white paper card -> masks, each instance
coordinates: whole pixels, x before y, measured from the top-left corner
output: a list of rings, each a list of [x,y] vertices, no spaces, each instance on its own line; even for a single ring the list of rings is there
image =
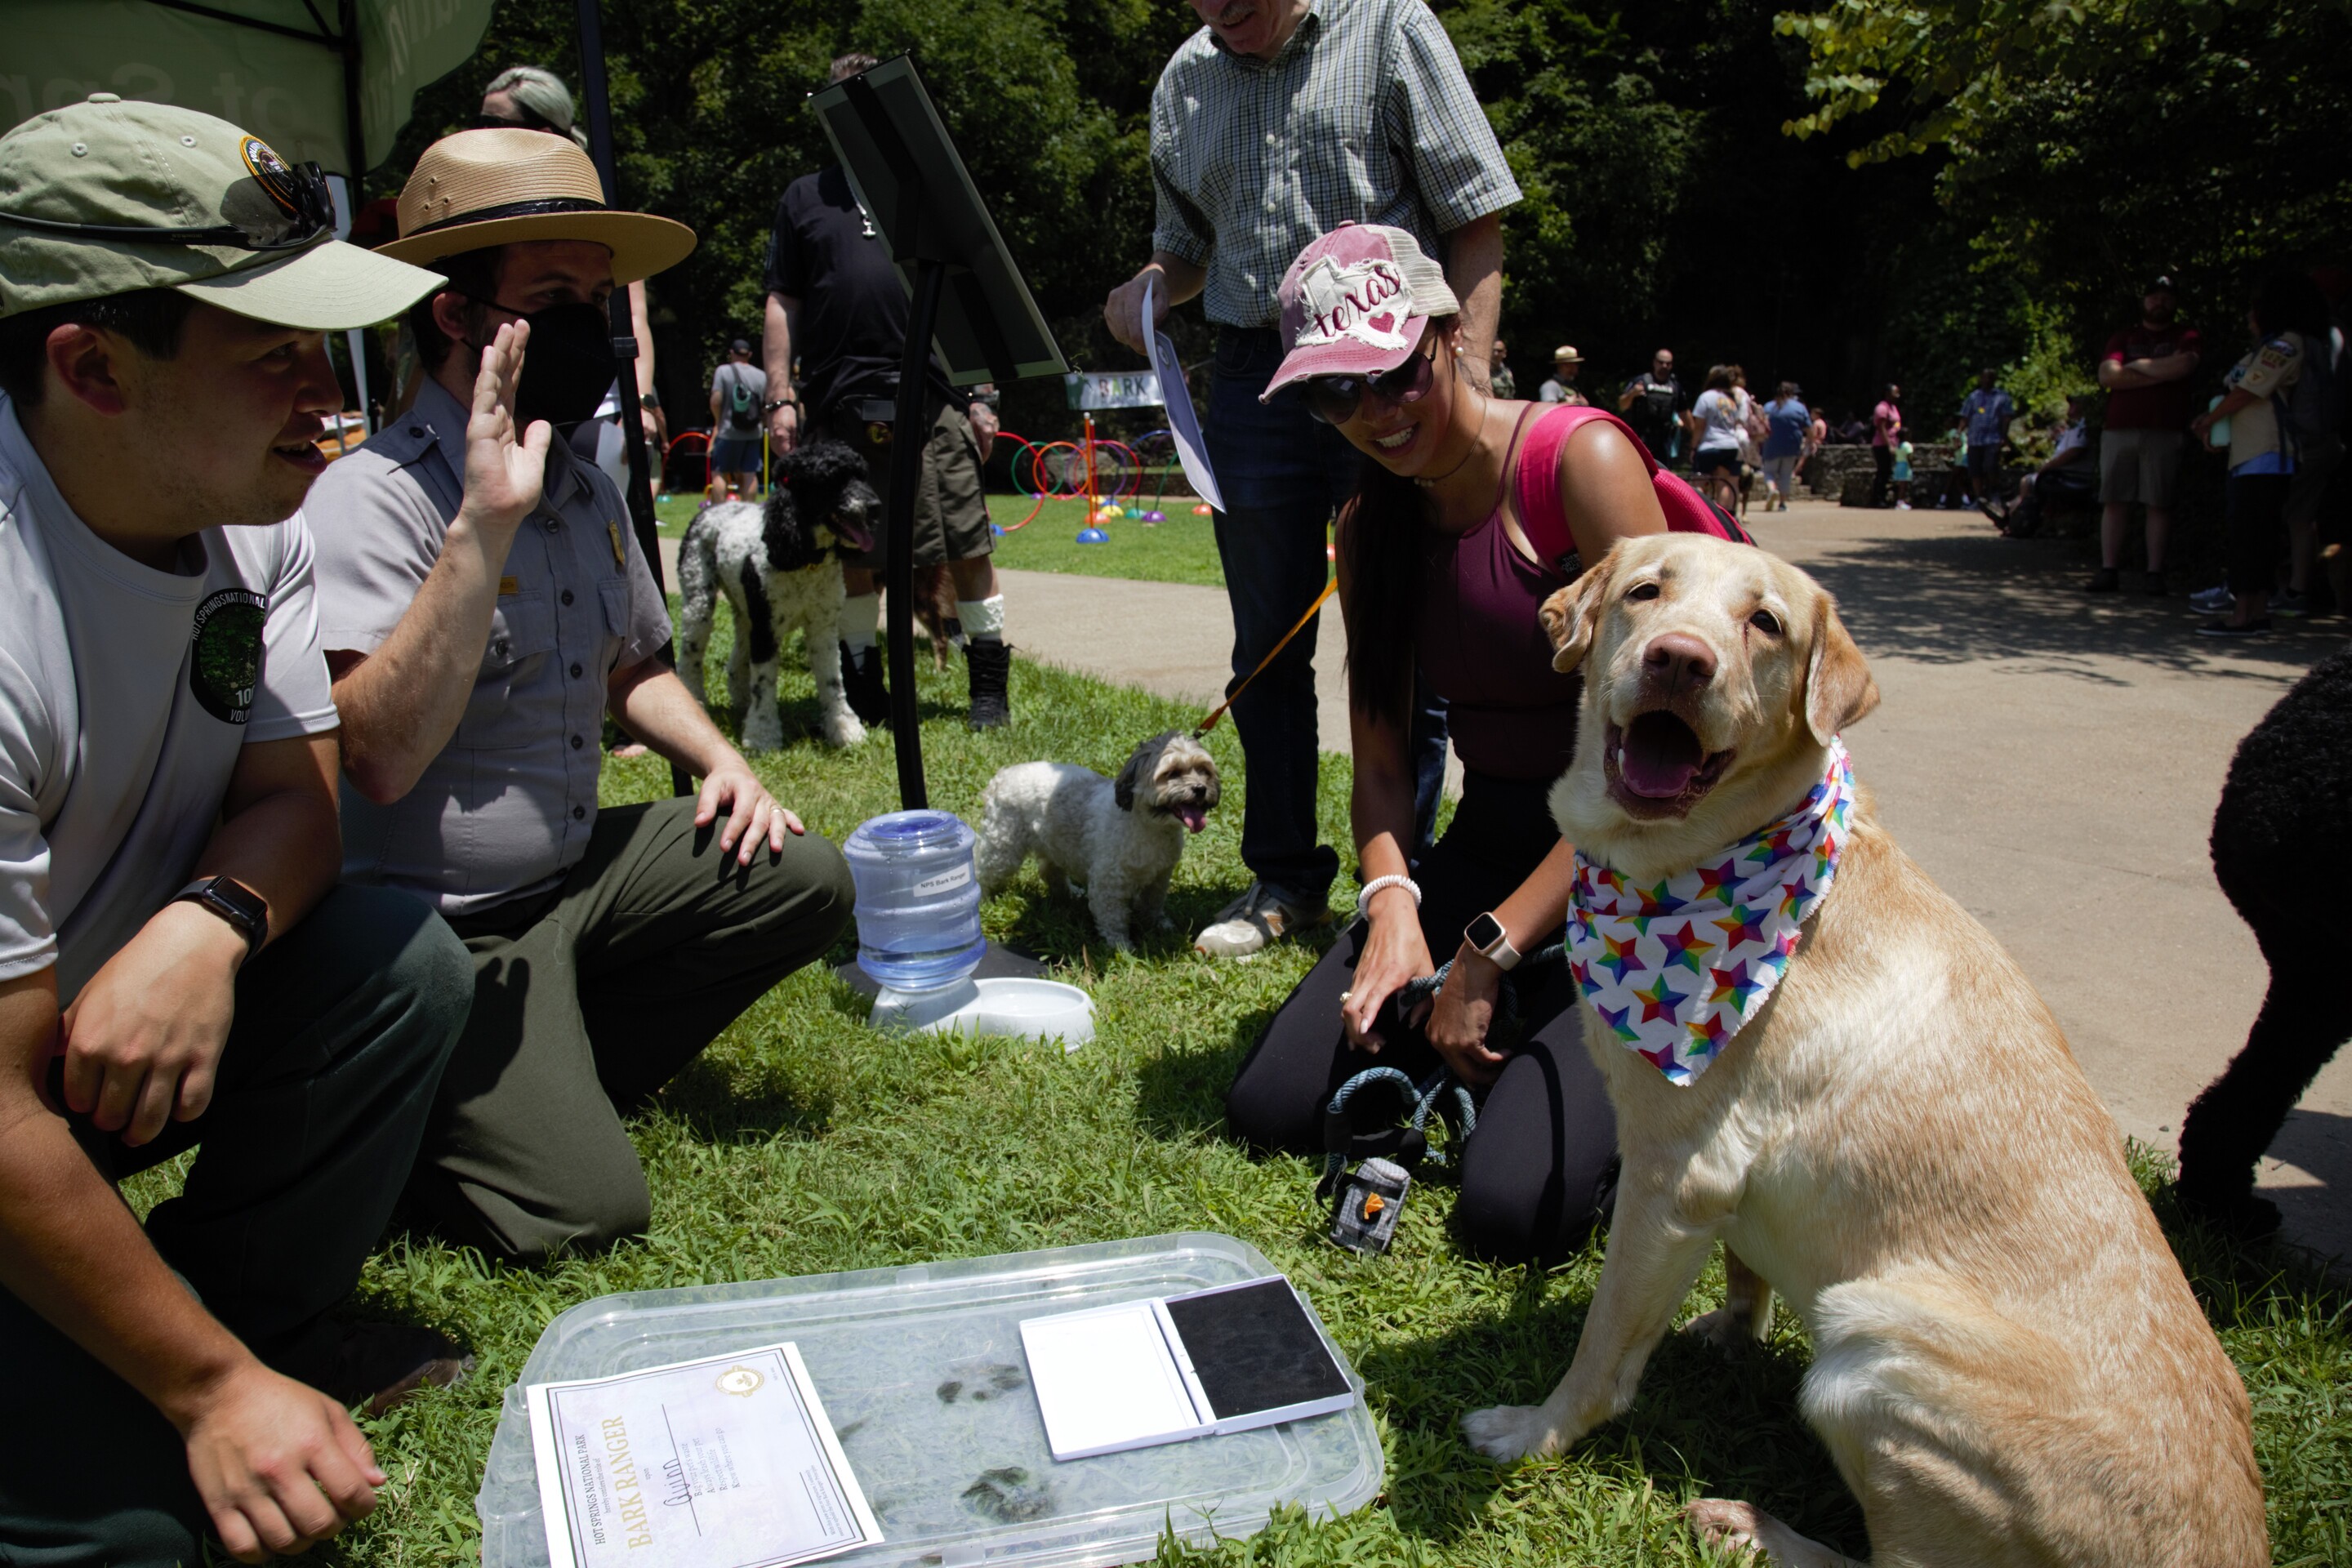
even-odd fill
[[[778,1568],[837,1554],[883,1539],[794,1345],[787,1343],[598,1379],[535,1384],[525,1390],[551,1568]]]
[[[1211,467],[1180,359],[1171,340],[1153,327],[1155,279],[1147,279],[1142,308],[1142,321],[1150,343],[1150,363],[1159,381],[1170,423],[1170,430],[1181,468],[1196,494],[1219,512],[1225,509]]]
[[[1206,1430],[1209,1421],[1196,1407],[1166,1340],[1155,1302],[1148,1300],[1113,1307],[1024,1321],[1021,1330],[1032,1382],[1048,1430],[1049,1447],[1057,1458],[1084,1457],[1159,1443]]]

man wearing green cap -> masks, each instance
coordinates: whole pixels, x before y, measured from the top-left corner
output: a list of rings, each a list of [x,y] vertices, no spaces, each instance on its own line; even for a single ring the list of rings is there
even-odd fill
[[[331,1321],[390,1215],[471,996],[470,964],[449,929],[414,900],[383,889],[338,888],[337,724],[314,609],[310,538],[297,510],[324,461],[312,441],[341,402],[323,334],[392,316],[439,280],[432,274],[333,241],[323,178],[212,116],[100,94],[0,135],[0,1331],[16,1417],[0,1426],[0,1558],[66,1564],[200,1561],[207,1533],[243,1561],[308,1546],[369,1511],[384,1477],[344,1405],[384,1407],[421,1383],[457,1375],[456,1348],[425,1332]],[[141,1225],[112,1184],[202,1144],[182,1186]]]

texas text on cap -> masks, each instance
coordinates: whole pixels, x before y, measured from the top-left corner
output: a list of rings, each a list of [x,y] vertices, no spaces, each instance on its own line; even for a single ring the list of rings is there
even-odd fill
[[[1387,226],[1345,223],[1309,244],[1293,263],[1279,286],[1282,337],[1288,353],[1259,400],[1264,403],[1285,386],[1320,374],[1378,374],[1402,364],[1417,349],[1429,318],[1458,314],[1459,304],[1437,264],[1426,257],[1410,232]]]
[[[358,328],[394,317],[444,279],[431,272],[334,240],[331,200],[316,163],[293,168],[263,141],[203,112],[99,93],[87,101],[37,115],[0,136],[0,316],[148,289],[166,287],[246,317],[307,331]]]

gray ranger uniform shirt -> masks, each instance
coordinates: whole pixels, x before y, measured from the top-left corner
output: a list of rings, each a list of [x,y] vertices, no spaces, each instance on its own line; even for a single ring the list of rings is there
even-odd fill
[[[672,634],[666,607],[630,528],[623,498],[604,474],[575,458],[560,438],[548,454],[543,500],[520,524],[509,552],[471,697],[453,737],[403,800],[379,807],[345,784],[341,794],[346,880],[404,888],[451,916],[550,889],[583,857],[594,822],[608,676],[653,657]],[[329,468],[312,488],[304,510],[317,542],[317,587],[323,647],[373,654],[391,635],[435,564],[461,500],[467,410],[436,383],[427,379],[411,412]]]

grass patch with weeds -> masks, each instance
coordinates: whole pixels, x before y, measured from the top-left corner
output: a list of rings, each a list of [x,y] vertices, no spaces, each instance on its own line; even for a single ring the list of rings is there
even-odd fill
[[[1717,1561],[1693,1542],[1675,1510],[1696,1495],[1745,1497],[1856,1556],[1868,1549],[1858,1510],[1795,1407],[1809,1350],[1786,1312],[1769,1342],[1735,1363],[1675,1338],[1654,1356],[1633,1411],[1558,1458],[1501,1470],[1469,1452],[1454,1426],[1466,1409],[1540,1399],[1566,1365],[1599,1276],[1599,1247],[1547,1273],[1466,1260],[1446,1230],[1453,1190],[1433,1182],[1414,1199],[1392,1254],[1367,1261],[1323,1245],[1309,1162],[1252,1159],[1221,1135],[1223,1091],[1251,1041],[1316,954],[1313,943],[1280,948],[1250,963],[1213,963],[1191,952],[1187,936],[1246,880],[1237,855],[1243,782],[1238,745],[1225,725],[1207,742],[1227,778],[1225,803],[1189,847],[1169,900],[1177,929],[1144,937],[1139,956],[1107,959],[1082,910],[1047,901],[1034,872],[983,908],[989,934],[1046,955],[1097,998],[1097,1039],[1074,1056],[1003,1042],[879,1039],[862,1027],[864,1004],[821,969],[797,973],[751,1010],[631,1127],[656,1196],[653,1232],[641,1242],[540,1271],[509,1268],[423,1237],[393,1236],[367,1263],[357,1309],[446,1329],[476,1348],[475,1378],[367,1426],[390,1482],[376,1515],[316,1554],[328,1564],[400,1565],[471,1561],[478,1550],[472,1503],[505,1389],[557,1312],[606,1292],[829,1272],[1201,1228],[1232,1233],[1259,1247],[1303,1288],[1366,1377],[1385,1446],[1387,1486],[1374,1505],[1336,1522],[1285,1517],[1255,1539],[1163,1559],[1225,1564],[1689,1564]],[[2305,1568],[2352,1562],[2352,1319],[2347,1294],[2266,1251],[2237,1251],[2179,1224],[2161,1161],[2135,1150],[2136,1168],[2253,1400],[2277,1561]],[[919,677],[932,802],[968,816],[996,767],[1045,757],[1114,771],[1138,738],[1192,720],[1179,706],[1024,662],[1014,670],[1014,725],[980,737],[962,729],[961,670]],[[755,760],[777,795],[835,839],[896,803],[892,752],[883,736],[844,754],[813,742],[814,697],[797,658],[786,659],[788,750]],[[652,798],[667,789],[666,768],[642,760],[606,764],[607,804]],[[1326,757],[1319,814],[1327,840],[1345,844],[1347,762]],[[178,1182],[175,1165],[132,1184],[142,1211]],[[1719,1264],[1685,1305],[1686,1317],[1720,1301]]]

